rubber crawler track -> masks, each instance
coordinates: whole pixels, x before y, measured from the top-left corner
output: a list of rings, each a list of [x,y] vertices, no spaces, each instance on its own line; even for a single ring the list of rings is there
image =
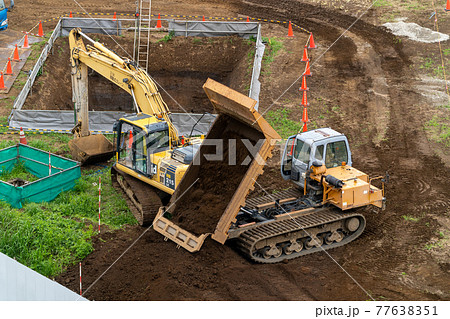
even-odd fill
[[[361,214],[355,213],[343,213],[334,208],[319,208],[317,211],[306,216],[301,216],[270,223],[267,223],[249,230],[241,234],[236,241],[236,246],[247,256],[252,260],[259,263],[277,263],[285,260],[297,258],[301,256],[342,246],[352,241],[361,235],[365,227],[365,219]],[[303,249],[298,252],[294,252],[288,255],[283,253],[281,256],[268,259],[256,254],[256,244],[270,238],[298,231],[303,231],[310,234],[316,227],[319,231],[328,224],[344,221],[355,217],[359,219],[360,223],[356,231],[350,233],[345,236],[342,241],[329,244],[323,244],[322,246],[309,249]]]

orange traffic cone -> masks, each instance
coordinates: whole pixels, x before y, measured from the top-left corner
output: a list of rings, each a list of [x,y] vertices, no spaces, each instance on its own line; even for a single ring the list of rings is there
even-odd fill
[[[159,13],[158,15],[157,24],[156,28],[162,28],[161,20],[160,15]]]
[[[309,60],[306,62],[305,73],[302,75],[306,76],[310,76],[312,75],[310,69],[310,64]]]
[[[4,81],[3,72],[0,72],[1,76],[0,74],[0,90],[2,90],[7,89],[4,83]]]
[[[310,59],[308,59],[307,51],[307,47],[305,44],[303,55],[301,62],[306,62]]]
[[[115,11],[113,15],[113,20],[117,20],[116,13]]]
[[[9,57],[8,59],[7,66],[5,75],[13,75],[12,67],[11,65],[11,61]]]
[[[306,91],[303,91],[302,103],[300,104],[303,105],[305,107],[309,106],[309,104],[307,100],[307,95]]]
[[[307,131],[307,123],[305,122],[303,126],[303,127],[302,131],[305,132]]]
[[[302,76],[302,84],[300,90],[301,91],[306,91],[310,89],[307,87],[306,80],[306,76]]]
[[[39,24],[38,32],[38,36],[43,37],[44,35],[42,24],[42,21],[40,21]]]
[[[205,16],[203,14],[202,21],[206,21],[205,18]]]
[[[128,147],[129,148],[131,149],[132,148],[133,138],[133,134],[131,129],[129,132]]]
[[[288,37],[294,37],[292,26],[291,21],[289,21],[288,32]]]
[[[19,137],[20,135],[19,143],[22,144],[27,145],[27,141],[22,127],[20,129],[20,133]]]
[[[450,11],[450,0],[447,0],[446,8],[443,10],[447,11]]]
[[[316,47],[313,36],[312,31],[310,34],[309,45],[308,49],[315,49]]]
[[[69,18],[73,18],[72,11],[70,11],[69,16]]]
[[[24,42],[22,46],[22,48],[27,48],[31,47],[29,45],[28,37],[28,33],[26,33],[24,38]]]
[[[13,61],[19,62],[20,60],[18,49],[17,44],[15,46],[13,57]]]
[[[304,107],[303,109],[302,122],[305,123],[309,122],[307,111],[307,107]]]
[[[246,22],[250,22],[249,16],[247,16]]]

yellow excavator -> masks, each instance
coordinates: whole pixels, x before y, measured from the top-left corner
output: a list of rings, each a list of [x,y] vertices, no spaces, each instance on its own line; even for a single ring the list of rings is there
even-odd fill
[[[72,72],[72,85],[78,124],[74,127],[75,139],[68,143],[74,157],[85,163],[100,158],[111,157],[110,153],[113,146],[103,135],[90,135],[88,114],[88,67],[112,82],[131,95],[136,113],[130,116],[118,119],[112,128],[117,135],[115,142],[115,152],[116,160],[111,171],[113,185],[123,192],[130,208],[141,225],[149,224],[154,218],[159,207],[167,203],[184,174],[201,142],[201,138],[188,138],[180,137],[170,118],[170,113],[158,90],[156,84],[146,72],[129,59],[120,57],[100,43],[91,39],[78,28],[71,30],[69,35],[70,57]],[[90,43],[85,45],[83,39]]]

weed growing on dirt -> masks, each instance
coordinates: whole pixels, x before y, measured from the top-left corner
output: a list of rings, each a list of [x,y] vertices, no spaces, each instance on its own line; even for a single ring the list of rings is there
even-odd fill
[[[161,39],[157,40],[156,43],[163,42],[167,43],[168,41],[172,40],[172,39],[175,34],[175,32],[173,31],[171,31]]]
[[[392,3],[388,0],[379,0],[373,4],[373,7],[379,7],[392,6]]]
[[[280,50],[284,48],[283,42],[282,42],[275,38],[267,39],[269,38],[263,38],[263,42],[267,44],[267,47],[265,51],[264,55],[262,59],[262,69],[261,73],[264,75],[270,75],[271,73],[270,69],[270,65],[274,60]]]
[[[417,222],[421,219],[419,218],[408,215],[403,215],[402,218],[407,221]]]
[[[266,113],[265,117],[266,119],[276,131],[280,134],[282,138],[286,138],[300,131],[303,125],[300,121],[294,121],[289,118],[291,111],[287,109],[279,109],[275,110],[271,110]]]
[[[447,123],[450,123],[450,117],[440,117],[435,114],[432,119],[425,123],[425,130],[430,131],[431,135],[431,139],[436,142],[441,143],[446,147],[450,147],[450,125]]]
[[[3,171],[3,166],[0,170],[3,172],[0,175],[0,180],[7,182],[13,179],[18,178],[22,179],[26,181],[31,182],[35,181],[39,179],[38,177],[32,174],[26,169],[24,161],[19,160],[13,167],[11,170],[7,171]]]

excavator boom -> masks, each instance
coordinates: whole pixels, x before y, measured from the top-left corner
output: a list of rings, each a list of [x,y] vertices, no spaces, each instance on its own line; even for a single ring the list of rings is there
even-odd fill
[[[169,127],[169,134],[172,145],[177,145],[179,140],[178,133],[169,116],[170,112],[166,104],[163,100],[153,79],[142,69],[126,58],[121,58],[115,53],[108,49],[102,44],[93,40],[86,35],[78,28],[71,30],[69,37],[69,42],[71,53],[71,61],[73,78],[79,76],[85,67],[89,67],[127,92],[132,96],[137,113],[144,113],[166,121]],[[92,45],[85,46],[83,39],[88,40]],[[87,125],[83,121],[81,125]]]

